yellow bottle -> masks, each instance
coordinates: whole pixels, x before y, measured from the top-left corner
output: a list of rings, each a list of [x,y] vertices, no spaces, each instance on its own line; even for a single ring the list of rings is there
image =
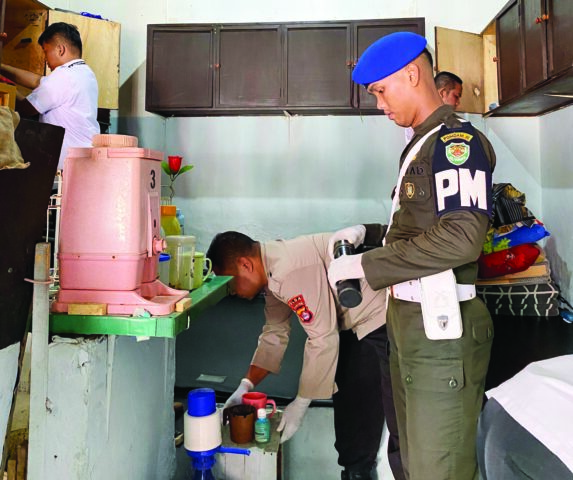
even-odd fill
[[[161,205],[161,226],[164,231],[166,236],[175,235],[181,235],[181,230],[180,225],[176,217],[176,206],[172,205]]]

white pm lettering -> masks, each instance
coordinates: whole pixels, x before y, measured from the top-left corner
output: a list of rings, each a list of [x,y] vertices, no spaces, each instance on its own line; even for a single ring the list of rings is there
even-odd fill
[[[478,209],[487,210],[486,175],[484,171],[476,170],[474,178],[472,178],[470,169],[460,169],[459,173],[460,187],[461,206],[468,207],[472,206],[477,206]]]
[[[477,170],[473,178],[470,170],[462,168],[460,169],[451,169],[440,172],[435,175],[437,203],[438,211],[445,210],[445,199],[459,193],[460,207],[466,207],[477,206],[478,209],[487,210],[487,202],[486,175],[484,171]]]

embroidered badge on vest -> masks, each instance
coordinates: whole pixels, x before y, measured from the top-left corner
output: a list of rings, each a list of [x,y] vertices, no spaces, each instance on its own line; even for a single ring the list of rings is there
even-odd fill
[[[415,186],[413,183],[409,182],[408,181],[405,185],[405,192],[408,199],[412,199],[414,197],[415,193]]]
[[[446,148],[446,156],[449,162],[456,166],[460,166],[464,164],[468,159],[470,155],[470,145],[462,142],[460,143],[455,143],[451,142]]]
[[[303,295],[296,295],[288,300],[288,305],[295,313],[302,322],[306,324],[310,323],[313,320],[314,316],[306,304]]]
[[[482,212],[491,217],[492,205],[492,188],[491,167],[482,144],[473,127],[469,122],[464,122],[460,128],[452,129],[442,126],[438,135],[439,141],[436,141],[432,164],[435,190],[435,206],[438,217],[453,210],[469,210]]]

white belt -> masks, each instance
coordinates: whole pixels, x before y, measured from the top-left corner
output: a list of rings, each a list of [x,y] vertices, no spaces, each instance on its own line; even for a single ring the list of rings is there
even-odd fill
[[[416,280],[407,281],[390,287],[390,295],[394,298],[406,301],[421,303],[421,286],[419,280],[415,279]],[[457,296],[459,302],[467,301],[476,297],[476,292],[475,285],[471,284],[456,284]]]

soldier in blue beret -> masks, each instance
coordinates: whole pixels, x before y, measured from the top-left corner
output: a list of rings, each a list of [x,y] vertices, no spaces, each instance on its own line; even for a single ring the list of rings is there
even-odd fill
[[[328,276],[332,286],[342,279],[364,278],[373,289],[389,289],[387,317],[391,372],[404,472],[409,480],[473,480],[478,478],[475,440],[493,337],[493,326],[489,312],[475,293],[477,262],[491,218],[491,177],[495,162],[495,154],[487,138],[470,124],[456,116],[451,105],[445,105],[434,84],[431,56],[427,50],[425,37],[409,32],[397,32],[378,39],[364,51],[353,73],[353,80],[366,88],[377,99],[377,108],[383,110],[389,119],[403,127],[414,127],[414,136],[401,155],[399,174],[388,225],[370,225],[349,227],[335,234],[331,240],[346,239],[355,244],[375,247],[361,254],[342,256],[330,263]]]

